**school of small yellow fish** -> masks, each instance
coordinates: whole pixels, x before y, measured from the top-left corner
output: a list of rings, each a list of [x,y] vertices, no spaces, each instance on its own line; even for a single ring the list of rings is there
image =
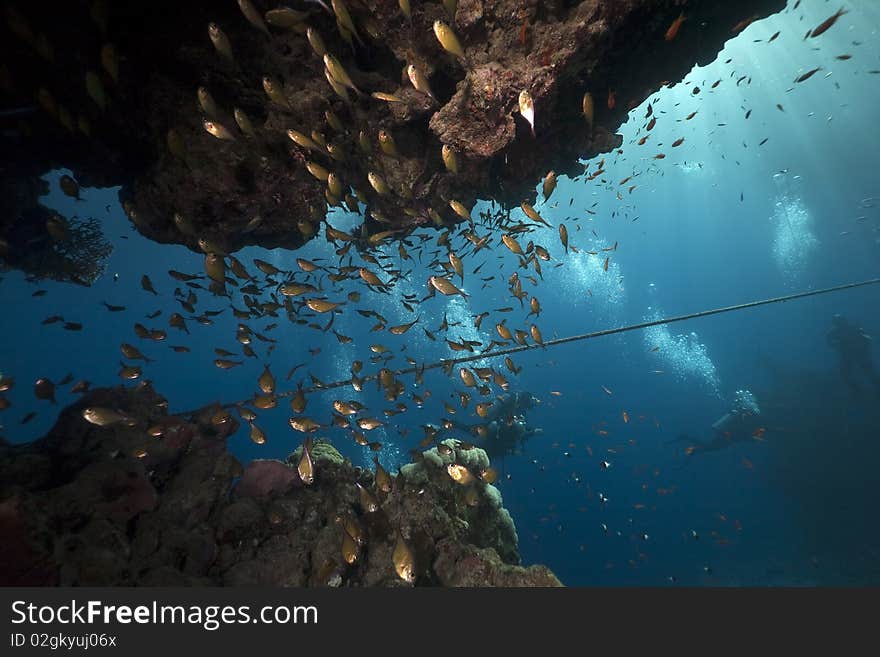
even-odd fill
[[[250,439],[260,446],[272,439],[258,426],[259,412],[288,404],[290,429],[305,440],[296,470],[304,486],[312,485],[320,473],[310,453],[313,437],[332,427],[343,429],[356,444],[378,452],[383,444],[369,439],[370,432],[391,422],[412,404],[420,408],[432,394],[424,385],[425,368],[441,366],[452,381],[461,381],[460,409],[471,409],[477,418],[486,418],[496,398],[510,391],[508,376],[521,370],[508,354],[499,365],[477,367],[451,361],[430,365],[404,353],[408,331],[421,331],[430,341],[444,341],[454,357],[492,357],[494,352],[516,346],[543,347],[547,331],[540,328],[542,266],[563,267],[564,261],[552,262],[549,247],[559,244],[566,255],[583,253],[598,260],[606,273],[619,245],[589,251],[576,243],[581,225],[574,216],[554,226],[540,215],[541,204],[550,208],[558,176],[550,170],[541,184],[542,199],[537,208],[525,201],[517,209],[476,212],[454,198],[447,207],[426,210],[436,233],[410,235],[391,229],[371,234],[354,234],[303,219],[298,227],[308,237],[322,237],[335,248],[336,262],[295,257],[283,268],[257,258],[246,264],[206,237],[196,236],[204,255],[204,271],[168,271],[169,278],[187,288],[171,300],[182,310],[168,315],[165,323],[133,324],[133,336],[148,343],[193,335],[227,309],[199,310],[198,290],[226,300],[238,324],[234,337],[242,352],[216,348],[214,366],[221,371],[243,365],[245,357],[265,360],[251,398],[217,407],[212,422],[221,426],[235,410],[247,426]],[[367,164],[365,180],[343,181],[332,169],[352,142],[366,163],[373,162],[374,145],[383,155],[394,159],[398,152],[393,133],[358,125],[353,102],[399,103],[396,93],[358,89],[337,55],[328,50],[320,33],[308,24],[309,12],[280,7],[263,13],[249,0],[237,0],[244,19],[269,37],[274,29],[300,33],[324,64],[325,81],[351,111],[346,117],[329,110],[324,114],[333,139],[325,137],[325,126],[287,127],[286,133],[309,173],[326,184],[326,204],[356,212],[373,196],[397,195],[405,213],[420,214],[407,206],[405,190],[391,190],[379,167]],[[349,380],[325,382],[310,374],[282,390],[277,377],[289,383],[306,362],[295,365],[285,372],[270,359],[279,341],[268,334],[279,326],[275,321],[257,330],[257,320],[287,318],[299,333],[332,331],[341,345],[353,339],[333,329],[336,316],[354,312],[371,324],[370,332],[396,337],[371,344],[368,359],[351,361]],[[495,336],[489,343],[462,338],[445,316],[438,325],[429,324],[427,302],[437,294],[469,300],[466,285],[487,287],[494,282],[506,285],[511,305],[487,309],[472,308],[473,326],[494,325]],[[259,129],[239,107],[225,114],[205,87],[195,91],[207,139],[234,141],[251,137]],[[419,261],[434,272],[424,282],[424,294],[402,294],[396,299],[412,320],[394,326],[370,301],[395,292],[396,284],[409,274],[393,263]],[[343,0],[330,0],[340,36],[353,47],[374,29],[374,20],[360,4],[353,13]],[[101,51],[103,75],[90,70],[83,79],[90,98],[102,109],[108,103],[107,83],[119,79],[119,63],[115,45],[107,43]],[[445,51],[467,67],[469,45],[454,32],[456,0],[443,0],[450,21],[436,20],[432,32]],[[153,361],[127,335],[121,345],[120,379],[141,380]],[[621,101],[613,89],[583,90],[582,116],[591,128],[603,104],[611,109]],[[368,511],[377,508],[396,480],[375,460],[375,491],[360,486],[361,505]],[[464,464],[452,463],[446,469],[450,479],[464,487],[494,482],[498,476],[494,468],[472,473]],[[395,530],[394,570],[403,581],[414,582],[413,553],[404,536]],[[525,137],[541,139],[535,120],[542,110],[527,88],[517,98],[516,111],[529,126]],[[90,407],[81,412],[84,421],[102,428],[135,421],[115,409]],[[37,399],[55,403],[55,386],[72,384],[74,392],[87,392],[91,382],[68,379],[56,382],[40,377],[32,388]],[[354,523],[341,521],[341,554],[347,563],[355,562],[363,539]],[[456,429],[451,419],[444,418],[426,427],[413,456],[432,446],[442,450],[443,431]],[[234,63],[236,49],[218,23],[204,25],[218,57]],[[38,99],[45,111],[86,133],[90,129],[43,90]],[[297,93],[268,76],[261,80],[268,102],[285,108],[288,94]],[[354,397],[374,380],[389,407],[369,409]],[[433,99],[429,78],[414,65],[407,65],[403,75],[416,90]],[[646,146],[659,119],[650,102],[635,147]],[[309,406],[311,392],[339,389],[331,409]],[[670,43],[690,28],[684,11],[660,37]],[[436,155],[453,175],[459,171],[459,154],[447,144]],[[617,200],[636,190],[639,171],[617,182]],[[62,192],[73,199],[81,196],[78,182],[66,174],[59,180]],[[584,179],[607,184],[604,158],[594,164]],[[819,37],[847,12],[842,8],[804,37]],[[144,274],[139,284],[144,293],[159,296],[164,286]],[[11,407],[4,395],[16,381],[4,375],[0,380],[0,412]],[[26,25],[12,27],[42,50],[48,47]],[[84,327],[55,314],[42,324],[64,323],[62,328],[76,332]],[[516,269],[502,273],[493,258],[508,262],[508,250],[516,259]],[[172,129],[166,146],[175,155],[184,148]],[[175,215],[174,221],[183,233],[196,231],[186,217]],[[57,217],[48,229],[63,240],[64,221]],[[650,421],[622,410],[623,423]],[[666,158],[659,143],[645,160]],[[798,75],[794,83],[804,83],[822,67]],[[401,14],[411,17],[410,1],[400,0]],[[519,309],[527,312],[521,323],[507,320]],[[168,345],[174,354],[190,351],[185,344]],[[109,312],[124,312],[126,307],[103,303]],[[452,210],[458,223],[452,224],[440,214]],[[485,437],[485,426],[476,425],[473,438]],[[599,437],[608,433],[604,422],[593,428]],[[150,427],[149,436],[162,436],[163,427]],[[746,28],[749,22],[730,27],[733,35]],[[686,141],[681,136],[667,146],[676,149]],[[378,210],[372,212],[374,221],[388,223]],[[136,222],[136,209],[128,206],[129,217]],[[460,411],[446,402],[448,415]],[[682,119],[689,122],[697,113],[695,109]],[[394,244],[398,258],[387,253]],[[148,319],[159,320],[159,309]]]

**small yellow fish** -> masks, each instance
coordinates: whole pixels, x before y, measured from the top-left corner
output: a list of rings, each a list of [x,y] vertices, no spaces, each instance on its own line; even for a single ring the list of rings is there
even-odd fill
[[[293,142],[302,147],[311,150],[321,150],[313,140],[302,133],[292,129],[288,129],[287,135]]]
[[[491,467],[484,470],[480,473],[480,478],[484,483],[489,484],[494,483],[497,479],[497,471]]]
[[[306,167],[309,173],[314,177],[322,182],[326,182],[329,176],[330,172],[326,169],[316,163],[309,161],[306,162]]]
[[[374,429],[383,426],[382,422],[374,418],[359,418],[357,422],[358,427],[365,431]]]
[[[175,313],[170,316],[169,321],[169,325],[172,327],[189,332],[185,325],[185,321],[182,315],[178,313]]]
[[[359,557],[359,548],[357,542],[344,527],[342,531],[343,537],[341,549],[343,559],[347,564],[352,565],[356,563]]]
[[[299,386],[295,395],[291,399],[290,405],[293,412],[300,414],[304,412],[307,402],[304,392],[301,386]]]
[[[550,224],[545,220],[540,215],[530,204],[526,202],[522,202],[521,207],[526,215],[532,220],[550,227]]]
[[[205,269],[207,274],[210,279],[222,285],[225,283],[225,262],[221,256],[211,253],[207,253],[205,259]]]
[[[360,95],[360,90],[355,86],[347,72],[338,60],[334,56],[329,53],[325,53],[323,59],[327,73],[341,86],[351,89]]]
[[[357,31],[355,24],[343,0],[331,0],[331,5],[336,16],[338,23],[345,28],[355,36],[359,43],[363,44],[363,42]]]
[[[304,284],[293,282],[289,282],[281,285],[278,292],[285,296],[298,296],[307,292],[312,292],[316,290],[316,288],[309,284]]]
[[[459,276],[463,283],[464,274],[463,263],[461,259],[454,253],[450,252],[448,257],[450,265],[453,267],[453,271]],[[479,325],[476,326],[479,328]]]
[[[306,12],[299,11],[286,7],[279,8],[270,10],[265,13],[265,21],[269,24],[282,29],[291,29],[296,28],[302,24],[310,15]]]
[[[142,354],[137,348],[130,344],[122,343],[120,348],[122,352],[125,357],[131,360],[143,360],[148,362],[151,360]]]
[[[351,104],[351,100],[348,94],[346,87],[335,80],[331,74],[330,71],[325,68],[324,73],[327,81],[336,95],[348,104]]]
[[[370,154],[372,151],[372,145],[371,141],[369,137],[365,131],[360,131],[358,135],[358,146],[364,154]]]
[[[400,98],[394,94],[392,94],[381,92],[372,92],[371,95],[372,97],[382,101],[389,102],[403,102],[401,98]]]
[[[362,26],[371,39],[378,42],[384,38],[384,34],[381,29],[377,20],[372,15],[368,15],[362,18]]]
[[[540,302],[536,297],[532,297],[530,301],[530,311],[529,315],[533,314],[540,315],[541,309]]]
[[[470,212],[463,204],[456,200],[451,200],[449,204],[452,210],[459,216],[469,221],[473,221]]]
[[[464,59],[464,51],[455,33],[449,25],[444,22],[436,19],[432,26],[436,37],[445,50],[458,57]]]
[[[333,173],[329,173],[327,179],[328,189],[330,193],[334,196],[338,198],[342,197],[344,192],[342,184],[338,176]]]
[[[394,335],[403,335],[416,324],[420,320],[418,318],[411,322],[395,326],[390,327],[389,332]]]
[[[393,486],[393,482],[391,477],[387,471],[382,466],[379,462],[378,457],[374,457],[374,461],[376,468],[375,480],[377,489],[384,493],[390,493]]]
[[[370,184],[377,193],[381,195],[387,195],[390,191],[390,190],[383,178],[377,173],[370,171],[368,174],[368,180]]]
[[[473,475],[470,472],[465,466],[458,464],[452,463],[447,466],[447,471],[450,477],[457,483],[461,485],[467,485],[473,483],[474,479]]]
[[[270,263],[260,259],[253,259],[254,264],[260,271],[268,276],[273,276],[282,273],[279,269]]]
[[[219,117],[219,109],[211,94],[204,86],[198,88],[197,93],[198,102],[203,111],[210,118],[215,119]]]
[[[314,483],[315,474],[314,467],[310,454],[311,444],[311,439],[307,438],[303,443],[301,456],[297,466],[297,472],[302,482],[308,486]]]
[[[316,431],[322,426],[310,418],[306,417],[301,417],[299,418],[290,418],[289,421],[290,426],[295,430],[305,433],[310,433]]]
[[[392,561],[397,575],[404,581],[412,584],[415,580],[415,559],[412,551],[404,540],[402,535],[398,532],[397,540],[392,555]]]
[[[239,7],[247,20],[255,27],[263,32],[268,36],[271,36],[271,34],[266,26],[260,13],[249,0],[238,0]]]
[[[452,295],[460,295],[466,298],[469,296],[455,286],[452,282],[445,278],[436,276],[431,276],[428,281],[434,289],[447,296]]]
[[[306,36],[313,51],[317,54],[319,58],[323,58],[327,51],[326,47],[320,35],[313,27],[309,27],[306,32]]]
[[[366,488],[359,483],[355,482],[359,492],[360,501],[362,508],[365,513],[375,513],[379,508],[379,504],[374,495]]]
[[[225,33],[217,24],[212,22],[208,27],[209,37],[217,52],[231,62],[234,62],[234,57],[229,39]]]
[[[334,520],[343,527],[344,531],[348,533],[359,546],[366,544],[366,536],[363,528],[356,517],[352,513],[348,513],[341,517],[338,517]]]
[[[442,159],[447,170],[454,174],[458,174],[458,163],[456,153],[454,149],[451,146],[444,144],[441,150]]]
[[[535,136],[535,113],[533,100],[530,94],[526,89],[520,92],[518,100],[519,107],[519,111],[525,120],[529,123],[533,137]]]
[[[250,439],[256,444],[261,445],[266,443],[266,437],[264,431],[251,421],[250,425],[250,433],[249,431]]]
[[[346,156],[342,148],[332,143],[328,143],[326,147],[328,154],[335,160],[342,162],[346,160]]]
[[[122,413],[108,408],[98,407],[87,407],[82,412],[83,418],[90,423],[99,426],[109,426],[120,423],[125,423],[134,424],[133,420]]]
[[[235,141],[236,138],[228,129],[218,122],[216,122],[205,120],[203,123],[205,130],[210,134],[216,138],[222,140]]]
[[[478,416],[485,419],[488,415],[489,410],[492,406],[492,402],[481,402],[477,404],[476,409],[475,409]]]
[[[309,308],[316,312],[321,313],[330,312],[342,304],[335,303],[320,299],[307,299],[306,302]]]
[[[546,176],[543,182],[542,190],[543,192],[545,202],[549,199],[555,189],[557,185],[557,177],[555,172],[551,170]]]
[[[269,99],[284,108],[289,109],[291,108],[283,92],[283,88],[281,83],[269,76],[264,76],[262,80],[263,88]]]
[[[592,131],[594,120],[594,102],[592,96],[589,92],[585,92],[583,97],[582,106],[582,110],[591,131]]]
[[[341,400],[335,400],[333,403],[334,409],[339,413],[343,415],[355,415],[363,406],[356,402],[345,402]]]
[[[377,275],[369,270],[365,268],[360,268],[359,273],[360,277],[369,285],[374,286],[381,287],[385,285]]]
[[[213,414],[210,420],[213,425],[218,426],[223,425],[227,423],[232,419],[230,413],[226,409],[221,407]]]
[[[387,155],[394,157],[398,157],[397,147],[393,137],[387,130],[380,130],[378,134],[378,140],[381,150]]]
[[[427,78],[415,67],[417,66],[411,64],[407,68],[407,74],[414,88],[422,93],[427,95],[434,100],[437,100],[430,88]]]
[[[530,327],[530,332],[532,337],[535,342],[541,345],[544,344],[541,332],[535,324]]]
[[[255,131],[249,118],[245,112],[242,109],[235,107],[233,113],[235,120],[240,130],[245,134],[249,136],[255,136]]]
[[[239,414],[244,421],[252,422],[256,420],[257,416],[255,412],[248,408],[243,406],[239,406],[238,409]]]
[[[275,380],[270,370],[268,365],[264,365],[264,371],[258,379],[258,384],[260,388],[264,393],[269,394],[273,393],[275,389]]]
[[[502,235],[502,241],[507,248],[513,253],[517,255],[524,255],[524,253],[521,246],[518,242],[513,236],[504,234],[506,235]]]
[[[332,129],[337,132],[341,133],[345,133],[345,128],[342,122],[336,114],[330,110],[326,110],[324,114],[325,118]]]
[[[156,341],[162,341],[166,339],[167,335],[164,330],[156,329],[148,331],[147,338]]]

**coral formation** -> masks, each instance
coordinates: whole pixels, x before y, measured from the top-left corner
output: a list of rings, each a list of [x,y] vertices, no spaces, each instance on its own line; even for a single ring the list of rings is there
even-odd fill
[[[18,269],[35,278],[44,278],[90,286],[103,272],[106,258],[112,252],[112,247],[103,236],[100,221],[92,217],[86,218],[74,217],[66,219],[39,204],[38,199],[49,191],[45,182],[17,171],[4,172],[4,177],[0,181],[0,196],[6,204],[5,213],[0,219],[0,262]]]
[[[373,473],[351,465],[328,443],[316,440],[310,451],[316,475],[312,484],[306,486],[296,472],[301,450],[283,461],[257,460],[244,467],[227,451],[226,441],[239,425],[212,406],[186,415],[167,415],[167,402],[147,384],[131,388],[96,389],[62,412],[50,434],[32,444],[0,446],[0,519],[5,541],[0,549],[0,580],[3,584],[140,585],[408,586],[396,573],[392,557],[398,540],[403,540],[413,554],[416,585],[463,586],[543,586],[560,584],[545,567],[520,567],[515,528],[496,488],[479,480],[465,486],[452,480],[442,464],[455,462],[485,469],[489,464],[484,451],[446,440],[451,455],[439,456],[436,447],[403,469],[386,490],[376,484]],[[83,417],[85,408],[117,410],[123,419],[101,427]]]

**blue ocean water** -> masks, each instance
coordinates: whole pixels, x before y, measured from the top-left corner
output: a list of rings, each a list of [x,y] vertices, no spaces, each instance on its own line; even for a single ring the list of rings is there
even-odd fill
[[[15,443],[35,439],[52,427],[58,408],[34,398],[30,382],[45,376],[57,382],[69,372],[98,386],[119,384],[120,342],[133,343],[152,359],[143,372],[176,411],[251,398],[266,361],[284,390],[309,373],[326,382],[345,380],[356,358],[373,374],[370,345],[382,345],[395,355],[390,366],[407,368],[406,355],[422,364],[453,356],[437,329],[446,315],[450,339],[491,340],[502,318],[516,329],[538,324],[545,340],[876,277],[880,252],[880,132],[875,128],[880,96],[880,5],[858,2],[821,38],[803,40],[803,34],[838,8],[826,2],[813,2],[754,24],[729,41],[714,63],[694,69],[681,84],[659,90],[629,114],[620,150],[588,162],[585,176],[561,179],[550,200],[535,207],[552,226],[526,236],[551,252],[536,286],[501,242],[465,258],[465,298],[434,295],[410,313],[401,304],[401,294],[424,296],[437,234],[428,230],[409,237],[404,260],[395,241],[377,249],[408,274],[389,296],[348,281],[331,300],[355,289],[363,295],[336,315],[332,329],[353,339],[345,345],[329,332],[289,323],[284,313],[247,324],[277,342],[266,360],[266,343],[254,342],[259,357],[225,372],[212,365],[217,347],[240,353],[228,301],[197,289],[198,310],[224,310],[209,327],[188,319],[189,334],[167,327],[169,314],[182,311],[172,292],[190,290],[165,272],[203,273],[203,257],[177,246],[155,244],[137,234],[121,209],[116,189],[83,189],[81,202],[62,195],[57,181],[65,171],[46,172],[50,192],[42,202],[65,216],[96,216],[114,247],[103,276],[89,288],[44,281],[29,283],[15,270],[2,273],[0,373],[16,377],[0,432]],[[495,463],[504,500],[516,521],[524,563],[545,563],[568,585],[795,585],[880,583],[880,531],[874,523],[880,422],[876,392],[852,393],[840,377],[836,355],[825,340],[834,314],[841,313],[872,336],[880,335],[880,287],[874,286],[531,351],[513,357],[522,372],[509,376],[512,391],[529,391],[542,401],[526,415],[529,424],[544,430],[519,454]],[[449,415],[442,401],[458,408],[455,417],[474,424],[474,399],[464,410],[459,405],[460,379],[434,369],[401,397],[407,412],[385,418],[380,410],[392,407],[370,383],[359,396],[350,388],[310,394],[306,414],[326,423],[333,399],[358,399],[386,423],[368,436],[383,443],[379,458],[389,469],[404,463],[423,435],[421,426]],[[706,454],[686,454],[687,446],[712,438],[711,424],[730,409],[737,389],[753,392],[762,412],[755,438]],[[303,440],[286,423],[291,414],[285,401],[256,421],[269,437],[265,446],[250,443],[245,424],[230,444],[240,459],[285,457]],[[337,265],[336,247],[320,236],[296,253],[249,248],[235,254],[255,274],[254,257],[296,271],[295,257]],[[371,468],[374,453],[337,428],[323,432],[351,461]],[[536,319],[510,295],[505,280],[515,271],[543,309]],[[375,321],[356,314],[354,308],[377,310],[392,326],[422,318],[405,336],[369,331]],[[137,340],[134,322],[169,331],[164,343]],[[85,325],[80,333],[40,323],[51,314]],[[356,216],[335,211],[327,220],[341,231],[360,223]],[[573,250],[566,255],[555,228],[565,222]],[[477,331],[473,316],[508,305],[513,313],[492,313]],[[141,290],[141,275],[149,274],[159,296]],[[76,400],[66,388],[57,392],[59,408]],[[649,134],[645,128],[648,102],[658,122]],[[801,84],[792,80],[817,66],[822,69]],[[126,306],[125,312],[109,313],[101,302]],[[605,175],[587,181],[603,158]],[[422,409],[410,398],[431,391]],[[501,358],[474,363],[504,369]],[[191,353],[174,353],[168,345],[187,345]],[[18,423],[31,410],[38,413],[27,425]],[[302,362],[289,383],[284,374]]]

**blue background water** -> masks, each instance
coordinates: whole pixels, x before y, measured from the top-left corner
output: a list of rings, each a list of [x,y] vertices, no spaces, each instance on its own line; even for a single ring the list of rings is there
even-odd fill
[[[825,337],[832,314],[841,312],[875,336],[880,335],[879,288],[871,287],[522,354],[515,359],[523,373],[510,377],[513,390],[529,390],[543,401],[528,417],[545,432],[521,454],[498,463],[501,493],[517,524],[524,561],[546,563],[569,585],[880,583],[880,538],[874,523],[880,418],[875,397],[853,398],[843,387]],[[553,226],[529,237],[552,252],[540,286],[523,285],[542,301],[539,319],[524,320],[526,311],[488,317],[481,336],[487,342],[502,317],[515,328],[537,323],[546,339],[878,276],[880,202],[877,113],[880,102],[880,70],[880,5],[851,2],[849,13],[821,38],[803,41],[803,34],[838,8],[825,2],[804,2],[802,7],[754,24],[729,43],[714,64],[693,71],[684,82],[650,96],[658,123],[645,147],[635,143],[644,133],[646,102],[622,126],[622,155],[608,154],[602,180],[562,179],[550,202],[536,207]],[[114,190],[83,189],[83,201],[70,200],[58,191],[59,172],[51,172],[45,204],[64,215],[98,216],[115,248],[103,277],[89,289],[49,282],[27,283],[19,272],[3,273],[0,370],[19,382],[8,395],[14,406],[0,415],[6,437],[16,442],[35,439],[52,427],[57,410],[33,398],[30,382],[43,375],[57,381],[69,371],[98,385],[117,385],[121,342],[132,342],[153,359],[144,373],[179,412],[217,400],[246,399],[255,392],[265,344],[254,343],[262,358],[226,372],[213,367],[215,346],[237,351],[234,320],[228,310],[209,328],[188,320],[189,336],[167,326],[167,317],[179,309],[167,269],[201,273],[204,258],[181,247],[153,244],[133,231]],[[333,328],[355,340],[346,346],[327,334],[288,323],[284,316],[248,322],[256,332],[277,321],[272,369],[283,390],[285,374],[296,362],[325,382],[346,379],[352,359],[370,360],[369,345],[379,343],[399,352],[391,364],[405,368],[404,355],[429,362],[452,355],[442,342],[429,342],[420,326],[435,330],[444,316],[463,323],[446,337],[479,339],[469,319],[483,310],[514,305],[504,281],[516,268],[516,258],[500,245],[465,259],[467,300],[438,296],[421,304],[422,322],[404,336],[368,332],[372,323],[347,308]],[[409,409],[369,436],[386,444],[379,457],[389,468],[401,464],[422,436],[420,426],[446,415],[440,405],[463,386],[436,370],[424,376],[431,398],[422,410],[404,396]],[[711,423],[729,408],[735,389],[752,389],[762,407],[766,439],[705,455],[686,457],[680,433],[707,439]],[[285,403],[258,418],[269,443],[253,446],[244,426],[230,444],[240,458],[285,457],[302,439],[287,426],[290,411]],[[370,292],[361,285],[343,286],[363,292],[357,308],[376,308],[394,325],[415,319],[396,301],[404,291],[424,295],[428,270],[417,263],[393,297]],[[251,248],[236,254],[255,275],[254,256],[292,270],[297,256],[338,263],[332,246],[320,237],[295,254]],[[326,422],[332,399],[359,398],[378,415],[387,405],[370,385],[360,398],[350,389],[310,396],[307,414]],[[373,455],[337,430],[325,432],[353,462],[369,466]],[[138,322],[170,332],[163,344],[137,340],[131,325]],[[84,324],[81,334],[39,324],[53,313]],[[554,228],[562,221],[581,253],[565,255]],[[198,311],[227,308],[227,302],[198,289]],[[148,273],[160,294],[157,299],[139,288],[141,274]],[[334,227],[348,229],[355,218],[338,213],[329,218]],[[824,69],[800,85],[791,80],[818,65]],[[592,257],[583,252],[615,244],[618,250]],[[100,301],[127,306],[125,313],[108,313]],[[23,427],[18,420],[31,409],[39,414]],[[172,353],[172,344],[188,345],[192,353]],[[76,397],[58,390],[59,406]],[[164,313],[153,321],[143,316],[161,307]],[[484,290],[479,275],[497,278]],[[397,243],[384,248],[397,262]],[[488,261],[477,277],[469,272]]]

